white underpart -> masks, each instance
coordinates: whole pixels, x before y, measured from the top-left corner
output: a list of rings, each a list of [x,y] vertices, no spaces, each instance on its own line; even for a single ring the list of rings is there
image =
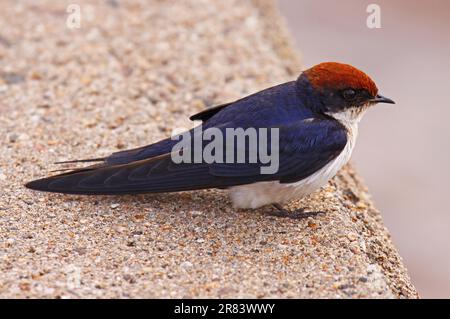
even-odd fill
[[[293,199],[299,199],[317,190],[326,184],[350,159],[355,144],[358,131],[358,124],[365,110],[361,111],[361,107],[360,110],[352,109],[342,112],[329,115],[340,121],[348,129],[348,140],[346,145],[342,152],[332,161],[316,172],[308,177],[295,183],[288,183],[282,184],[277,181],[265,182],[260,182],[252,184],[237,186],[230,188],[230,197],[235,208],[250,208],[254,209],[266,205],[276,203],[284,203]]]

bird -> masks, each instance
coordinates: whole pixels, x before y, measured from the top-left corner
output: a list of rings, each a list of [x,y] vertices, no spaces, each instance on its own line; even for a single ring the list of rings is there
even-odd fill
[[[214,188],[228,190],[232,205],[239,209],[255,209],[268,205],[274,206],[281,212],[286,212],[282,205],[292,200],[303,198],[327,184],[350,159],[358,134],[358,125],[365,112],[372,106],[379,103],[396,104],[393,100],[379,94],[375,82],[364,72],[348,64],[336,62],[323,62],[301,72],[297,79],[268,88],[235,101],[208,108],[190,117],[192,121],[200,121],[203,131],[214,128],[225,136],[228,128],[257,129],[276,129],[278,135],[276,147],[266,141],[271,152],[277,152],[279,163],[275,172],[262,174],[264,164],[261,159],[252,162],[248,161],[251,151],[248,145],[232,146],[232,150],[244,152],[244,161],[190,161],[174,162],[174,153],[180,156],[189,151],[189,146],[178,151],[173,151],[179,140],[170,137],[145,146],[113,153],[105,157],[68,161],[58,163],[77,163],[96,162],[88,166],[72,169],[56,175],[28,182],[24,186],[33,190],[69,194],[94,195],[107,195],[180,192]],[[185,132],[193,138],[201,133],[195,133],[196,128]],[[205,145],[201,144],[201,150],[205,150]]]

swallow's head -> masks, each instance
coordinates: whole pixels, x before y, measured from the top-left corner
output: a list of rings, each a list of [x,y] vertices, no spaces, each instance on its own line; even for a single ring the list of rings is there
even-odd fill
[[[395,102],[390,99],[378,94],[378,88],[372,79],[364,73],[351,65],[333,62],[325,62],[317,65],[303,72],[297,82],[300,88],[300,93],[306,100],[306,104],[315,111],[337,117],[348,116],[350,121],[354,118],[359,119],[364,112],[370,106],[379,103],[389,103],[394,104]]]

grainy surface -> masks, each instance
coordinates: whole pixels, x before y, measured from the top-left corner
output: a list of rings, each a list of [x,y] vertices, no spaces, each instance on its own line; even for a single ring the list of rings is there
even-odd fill
[[[232,209],[224,191],[200,191],[180,194],[107,197],[67,196],[34,192],[22,188],[24,181],[47,175],[54,161],[103,155],[119,149],[143,145],[166,136],[175,127],[190,127],[187,116],[207,106],[228,101],[269,86],[294,78],[301,69],[270,1],[79,1],[82,11],[82,28],[71,30],[66,27],[66,3],[62,1],[23,1],[3,0],[0,15],[0,297],[183,297],[187,298],[206,297],[418,297],[415,290],[381,220],[380,214],[374,209],[363,186],[349,166],[323,190],[304,200],[290,204],[291,209],[303,207],[326,213],[300,220],[269,217],[266,209],[248,211]]]

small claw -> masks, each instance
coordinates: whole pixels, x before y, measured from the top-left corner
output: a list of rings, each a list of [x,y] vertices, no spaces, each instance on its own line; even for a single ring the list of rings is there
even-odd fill
[[[276,211],[272,211],[268,213],[271,217],[272,216],[283,218],[287,218],[294,219],[298,220],[303,219],[310,217],[313,217],[320,214],[324,214],[326,213],[320,211],[318,212],[305,212],[304,209],[300,209],[293,212],[289,211],[285,209],[280,205],[278,204],[273,204],[273,206],[277,209]]]

